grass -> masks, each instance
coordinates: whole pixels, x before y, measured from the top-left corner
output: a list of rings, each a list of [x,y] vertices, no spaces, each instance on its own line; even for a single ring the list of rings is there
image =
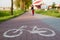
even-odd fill
[[[38,14],[49,15],[47,16],[59,17],[60,19],[60,12],[58,10],[52,9],[50,10],[46,10],[48,11],[42,10],[36,10],[34,11]]]
[[[24,12],[24,10],[15,10],[13,11],[13,15],[11,15],[10,11],[6,10],[2,10],[4,11],[0,10],[0,22],[3,22],[7,20],[15,17],[23,14]]]

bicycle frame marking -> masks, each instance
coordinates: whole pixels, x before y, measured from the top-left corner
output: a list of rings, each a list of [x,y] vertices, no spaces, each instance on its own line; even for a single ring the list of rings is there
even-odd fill
[[[56,34],[53,30],[46,28],[37,28],[37,26],[33,26],[35,27],[31,30],[33,31],[27,30],[25,31],[29,31],[27,32],[34,34],[38,34],[42,36],[48,37],[52,37],[56,35]],[[27,28],[24,26],[22,26],[18,29],[11,29],[3,33],[3,36],[6,37],[10,38],[17,37],[23,34],[23,30],[26,30],[23,28]],[[20,33],[16,35],[7,35],[8,32],[13,31],[13,30],[17,30],[12,33],[15,33],[17,32],[20,31]],[[46,30],[48,30],[52,32],[52,34],[42,34],[48,32]],[[41,29],[45,29],[44,31]],[[43,31],[38,31],[41,30]]]

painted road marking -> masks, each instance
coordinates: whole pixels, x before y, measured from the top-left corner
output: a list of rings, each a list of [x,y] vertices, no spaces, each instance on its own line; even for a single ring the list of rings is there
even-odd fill
[[[3,36],[6,37],[10,38],[17,37],[23,34],[23,30],[25,30],[33,34],[38,34],[42,36],[48,37],[52,37],[56,35],[55,31],[52,30],[48,28],[39,28],[36,26],[35,25],[33,29],[32,30],[32,31],[24,29],[24,28],[28,28],[24,26],[22,26],[18,29],[11,29],[3,33]],[[8,35],[9,31],[10,33],[11,31],[15,31],[12,33],[17,33],[19,30],[19,33],[14,35]],[[50,32],[52,33],[47,34],[43,34],[49,31]]]

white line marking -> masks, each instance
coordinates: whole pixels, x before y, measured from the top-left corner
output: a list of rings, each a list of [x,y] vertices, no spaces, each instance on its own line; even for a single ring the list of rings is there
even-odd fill
[[[33,26],[35,27],[31,30],[33,31],[27,30],[25,31],[27,31],[33,34],[35,34],[35,33],[40,35],[43,36],[48,37],[52,37],[56,35],[56,33],[52,30],[48,28],[37,28],[37,26]],[[3,33],[3,36],[6,37],[10,38],[17,37],[23,34],[23,30],[24,30],[26,29],[23,29],[27,27],[22,26],[18,29],[11,29]],[[12,33],[18,33],[16,32],[21,31],[17,34],[13,35],[8,35],[9,31],[10,33],[11,31],[15,31]],[[48,31],[52,33],[48,34],[43,34],[47,32],[48,32]]]

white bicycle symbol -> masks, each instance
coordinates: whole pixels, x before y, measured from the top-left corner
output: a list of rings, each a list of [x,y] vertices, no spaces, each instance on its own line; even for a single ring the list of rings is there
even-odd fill
[[[32,30],[32,31],[24,29],[26,28],[26,26],[22,26],[18,29],[11,29],[3,33],[3,36],[6,37],[13,38],[11,37],[16,37],[20,36],[23,32],[23,30],[25,30],[29,32],[30,33],[35,34],[35,33],[40,35],[43,36],[48,37],[52,37],[56,35],[56,34],[53,30],[46,28],[37,28],[37,26],[35,26]],[[7,34],[12,31],[15,31],[12,33],[18,33],[16,32],[21,31],[19,33],[14,35],[15,34],[11,35]],[[47,34],[46,35],[47,32],[51,32]]]

